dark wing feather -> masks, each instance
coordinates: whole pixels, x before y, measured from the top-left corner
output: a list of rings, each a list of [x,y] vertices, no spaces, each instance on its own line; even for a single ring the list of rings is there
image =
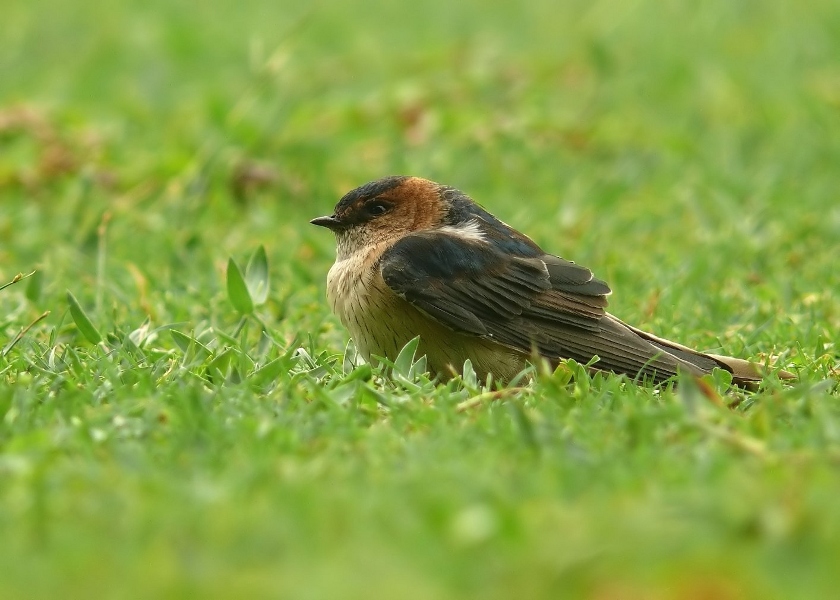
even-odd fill
[[[661,380],[674,375],[679,368],[699,370],[668,353],[665,349],[642,338],[605,312],[610,291],[606,283],[594,278],[589,269],[552,255],[525,256],[499,251],[496,245],[466,239],[445,232],[422,232],[406,236],[382,255],[380,269],[386,284],[413,305],[454,331],[490,338],[525,355],[536,349],[541,355],[551,358],[572,358],[585,364],[596,354],[599,358],[598,368],[635,375],[639,373]]]
[[[450,314],[458,317],[441,321],[454,330],[487,335],[486,324],[500,320],[509,320],[522,314],[523,309],[538,292],[551,289],[544,266],[539,260],[493,253],[489,255],[486,249],[447,234],[422,233],[407,236],[383,254],[380,265],[383,277],[391,288],[410,302],[430,314]],[[485,327],[478,327],[476,321],[483,323]],[[473,318],[464,317],[467,311]],[[465,320],[471,324],[463,328]]]

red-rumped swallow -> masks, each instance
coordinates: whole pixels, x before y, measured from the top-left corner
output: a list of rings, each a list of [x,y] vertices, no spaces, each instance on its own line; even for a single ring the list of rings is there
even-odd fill
[[[545,252],[529,238],[492,215],[459,190],[417,177],[393,176],[368,183],[346,194],[337,204],[332,215],[315,218],[310,223],[330,229],[336,236],[337,256],[327,278],[327,296],[332,309],[350,333],[360,354],[370,362],[381,356],[393,361],[408,342],[419,335],[418,355],[425,355],[430,372],[445,378],[460,372],[467,358],[482,381],[491,373],[496,380],[509,381],[521,372],[535,354],[548,359],[553,366],[568,357],[586,365],[596,356],[595,368],[661,383],[680,372],[700,376],[718,368],[731,372],[736,383],[747,385],[763,378],[752,362],[700,352],[631,327],[605,311],[610,288],[587,268]]]

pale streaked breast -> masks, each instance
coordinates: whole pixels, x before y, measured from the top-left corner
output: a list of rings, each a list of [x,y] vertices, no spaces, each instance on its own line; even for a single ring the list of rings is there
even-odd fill
[[[478,376],[483,379],[489,371],[498,379],[509,380],[525,367],[525,356],[489,340],[457,333],[441,325],[395,294],[387,285],[375,265],[379,253],[375,248],[368,251],[357,252],[335,263],[330,270],[327,279],[327,297],[333,311],[349,331],[359,352],[366,360],[371,361],[373,356],[382,356],[393,360],[409,341],[419,335],[421,339],[417,356],[426,355],[430,370],[443,376],[451,376],[453,369],[460,372],[466,359],[470,359]]]

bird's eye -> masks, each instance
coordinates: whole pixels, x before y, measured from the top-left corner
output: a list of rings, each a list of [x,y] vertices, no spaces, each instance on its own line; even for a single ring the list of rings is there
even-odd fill
[[[389,211],[390,205],[384,202],[379,201],[375,201],[367,205],[366,208],[367,213],[372,216],[379,216],[384,214]]]

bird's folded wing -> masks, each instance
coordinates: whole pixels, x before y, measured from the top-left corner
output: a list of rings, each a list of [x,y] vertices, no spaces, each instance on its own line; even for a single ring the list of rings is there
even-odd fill
[[[692,367],[640,337],[605,312],[610,287],[594,277],[589,269],[557,257],[536,252],[531,256],[500,252],[491,244],[441,232],[422,232],[406,236],[383,254],[379,265],[384,281],[396,293],[431,317],[454,331],[489,338],[525,354],[535,352],[550,358],[573,358],[586,364],[595,354],[600,358],[598,368],[632,374],[654,375],[658,381],[671,376],[680,368],[692,371]]]

